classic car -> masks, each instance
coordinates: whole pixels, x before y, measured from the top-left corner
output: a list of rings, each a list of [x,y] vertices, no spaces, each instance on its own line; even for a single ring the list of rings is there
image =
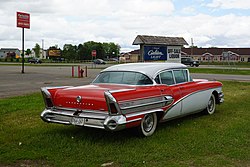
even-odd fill
[[[40,117],[46,122],[82,126],[105,129],[111,131],[115,131],[127,128],[134,128],[141,136],[150,136],[155,132],[158,122],[162,122],[190,114],[202,111],[207,114],[214,114],[216,105],[224,101],[222,89],[222,83],[215,81],[210,81],[203,79],[192,79],[186,66],[179,63],[129,63],[111,66],[101,71],[99,75],[95,78],[91,84],[77,87],[66,86],[62,87],[45,87],[41,88],[45,104],[45,108]]]

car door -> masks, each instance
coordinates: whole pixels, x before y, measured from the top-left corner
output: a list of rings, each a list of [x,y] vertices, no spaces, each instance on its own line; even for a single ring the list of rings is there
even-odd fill
[[[172,119],[170,118],[178,117],[181,113],[181,103],[179,103],[179,99],[181,98],[181,92],[179,87],[175,85],[175,82],[172,70],[168,70],[160,73],[155,79],[155,81],[160,84],[159,86],[159,90],[160,88],[163,97],[168,98],[172,97],[173,99],[173,103],[172,101],[171,105],[167,105],[164,107],[163,108],[165,112],[165,114],[163,118],[163,120]]]
[[[195,112],[202,110],[206,105],[207,97],[204,93],[206,92],[200,91],[199,85],[197,85],[197,83],[192,81],[192,80],[189,76],[188,70],[184,69],[179,69],[181,70],[173,70],[173,72],[176,84],[180,89],[181,95],[181,103],[182,107],[181,111],[181,115],[185,115],[190,113]]]

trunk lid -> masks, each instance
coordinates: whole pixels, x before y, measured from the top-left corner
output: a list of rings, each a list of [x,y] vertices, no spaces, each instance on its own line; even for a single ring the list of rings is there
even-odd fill
[[[108,110],[106,102],[104,95],[104,91],[112,90],[133,89],[133,87],[124,85],[114,85],[98,84],[88,85],[68,88],[64,89],[57,90],[53,98],[54,105],[57,107],[64,108],[74,109],[85,110],[93,110],[106,111]]]

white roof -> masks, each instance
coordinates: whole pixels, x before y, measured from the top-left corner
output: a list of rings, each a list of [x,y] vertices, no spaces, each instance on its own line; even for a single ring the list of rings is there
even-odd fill
[[[155,77],[157,73],[164,70],[173,69],[187,68],[187,66],[180,63],[126,63],[128,64],[124,64],[114,65],[109,67],[101,71],[101,72],[112,71],[134,71],[139,72],[145,74],[150,77],[153,78]]]

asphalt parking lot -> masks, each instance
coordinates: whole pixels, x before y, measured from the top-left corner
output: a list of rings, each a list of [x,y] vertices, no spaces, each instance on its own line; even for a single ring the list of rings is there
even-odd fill
[[[55,86],[73,86],[84,85],[90,83],[100,71],[100,69],[88,69],[88,77],[78,78],[76,77],[72,78],[71,66],[58,67],[58,66],[53,67],[43,66],[25,66],[24,74],[21,73],[21,66],[14,66],[0,65],[0,79],[1,77],[0,86],[0,98],[11,97],[11,96],[22,95],[40,91],[40,87]]]
[[[97,75],[101,69],[88,69],[88,76],[81,78],[71,78],[72,71],[71,70],[72,66],[25,66],[24,74],[21,73],[21,66],[11,65],[0,65],[0,98],[4,98],[13,96],[22,95],[28,94],[34,92],[39,92],[41,87],[54,86],[76,86],[89,84]],[[212,80],[228,80],[245,81],[250,82],[250,76],[236,75],[209,74],[191,74],[194,79],[198,78]]]

